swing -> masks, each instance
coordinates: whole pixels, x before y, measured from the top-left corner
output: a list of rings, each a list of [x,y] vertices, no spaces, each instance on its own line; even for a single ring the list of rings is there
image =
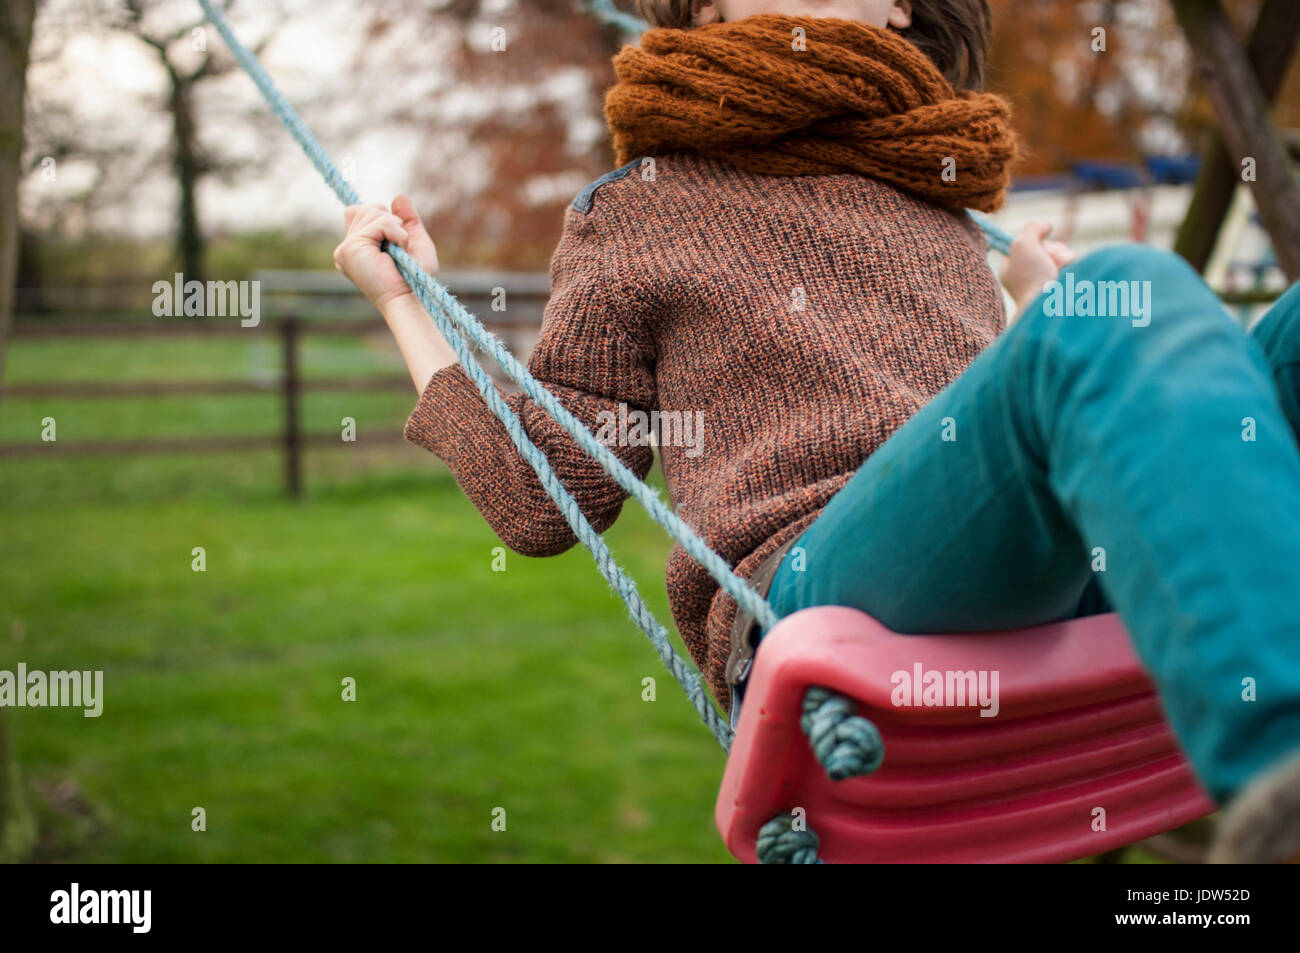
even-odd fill
[[[858,611],[834,607],[804,610],[779,623],[770,605],[578,420],[472,315],[402,248],[383,246],[457,355],[459,362],[564,517],[724,750],[731,750],[715,815],[727,847],[743,861],[817,862],[822,831],[825,858],[835,861],[1063,860],[1094,853],[1183,824],[1214,809],[1181,756],[1122,627],[1113,617],[1096,617],[1002,634],[908,637],[891,634]],[[471,344],[489,356],[629,494],[768,632],[754,663],[735,736],[710,699],[697,671],[675,652],[665,631],[475,358]],[[910,672],[920,662],[920,672],[998,672],[999,720],[981,724],[978,707],[922,706],[912,713],[890,703],[892,672]],[[275,113],[345,205],[359,204],[359,197],[210,0],[197,1]],[[982,216],[971,213],[995,250],[1007,253],[1012,236]]]
[[[716,823],[730,852],[746,862],[812,862],[819,855],[827,862],[1062,862],[1100,853],[1190,822],[1216,809],[1183,756],[1119,618],[1112,613],[1001,633],[911,636],[893,633],[859,610],[825,606],[794,612],[764,637],[755,658],[715,811]],[[924,705],[911,676],[916,672],[957,674],[935,687],[958,687],[959,704]],[[984,718],[986,696],[968,690],[982,673],[992,673],[997,719]],[[859,741],[842,728],[854,719],[879,730],[862,729]],[[857,700],[854,706],[826,706],[826,695]],[[847,759],[870,774],[835,769]]]

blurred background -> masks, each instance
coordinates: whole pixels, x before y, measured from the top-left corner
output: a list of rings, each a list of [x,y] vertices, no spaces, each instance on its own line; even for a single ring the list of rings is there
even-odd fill
[[[0,70],[0,668],[103,670],[105,711],[0,708],[0,859],[11,861],[728,861],[711,820],[724,758],[580,550],[546,561],[499,555],[498,541],[435,459],[399,439],[416,395],[386,330],[330,264],[343,212],[190,0],[5,0]],[[367,202],[411,194],[438,244],[445,282],[523,357],[535,340],[564,209],[583,186],[613,166],[601,111],[613,53],[635,37],[575,0],[233,0],[230,19]],[[1292,0],[994,0],[997,36],[988,86],[1011,99],[1029,150],[1001,224],[1048,218],[1080,251],[1124,239],[1177,248],[1248,325],[1300,269],[1293,163],[1300,152],[1300,70],[1294,65],[1298,14]],[[261,321],[155,316],[156,281],[257,282]],[[660,617],[669,618],[662,580],[668,540],[632,505],[608,538]],[[1102,859],[1144,861],[1195,856],[1194,836]],[[643,701],[644,678],[658,679],[658,700]],[[506,808],[506,832],[491,829],[497,807]],[[206,831],[191,830],[196,807],[205,809]],[[340,697],[347,678],[355,679],[356,702]]]

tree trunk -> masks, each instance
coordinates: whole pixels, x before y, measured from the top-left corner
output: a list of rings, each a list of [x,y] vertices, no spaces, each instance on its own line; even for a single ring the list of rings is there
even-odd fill
[[[178,187],[177,226],[177,253],[185,280],[204,280],[204,242],[199,222],[196,192],[202,169],[192,108],[192,83],[173,71],[171,77],[170,109],[173,117],[174,141],[173,163]]]
[[[35,0],[6,0],[0,11],[0,382],[3,378],[6,345],[13,315],[18,257],[18,190],[23,134],[26,69],[34,19]]]
[[[18,215],[18,190],[23,134],[25,82],[36,0],[6,0],[0,7],[0,383],[2,387],[6,345],[13,317],[19,244]],[[35,828],[25,800],[2,709],[0,709],[0,862],[12,862],[26,858],[35,840]]]

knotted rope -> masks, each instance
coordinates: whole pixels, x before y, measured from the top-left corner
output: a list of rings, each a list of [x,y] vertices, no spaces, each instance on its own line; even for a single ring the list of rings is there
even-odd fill
[[[798,816],[790,812],[773,818],[761,828],[757,840],[757,855],[761,864],[813,864],[822,863],[818,855],[820,841],[815,832],[805,826],[795,827],[800,822]]]
[[[885,752],[883,741],[876,726],[866,718],[856,715],[854,702],[823,687],[812,686],[804,694],[800,727],[808,739],[814,754],[833,782],[872,773],[883,761]],[[774,818],[761,827],[756,847],[759,861],[765,864],[818,864],[819,837],[794,813],[785,813]]]
[[[850,699],[815,685],[805,692],[800,726],[831,780],[838,781],[872,772],[883,762],[885,746],[878,730],[872,722],[855,714],[856,705]]]

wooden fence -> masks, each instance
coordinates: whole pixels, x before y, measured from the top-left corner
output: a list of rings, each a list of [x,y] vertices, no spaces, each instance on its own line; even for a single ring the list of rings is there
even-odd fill
[[[305,393],[404,390],[416,397],[410,378],[406,373],[358,376],[302,377],[299,346],[304,336],[353,336],[386,332],[386,327],[345,278],[334,273],[267,271],[253,276],[259,284],[262,316],[256,327],[242,327],[236,317],[218,318],[179,317],[149,320],[46,320],[17,322],[11,336],[18,340],[93,339],[275,336],[281,353],[279,376],[273,381],[234,379],[188,381],[90,381],[26,383],[4,386],[3,398],[145,399],[174,396],[223,396],[276,393],[281,397],[282,426],[279,434],[114,439],[110,440],[0,443],[0,459],[30,457],[283,450],[285,491],[294,498],[302,493],[304,448],[348,446],[337,433],[305,433],[302,426],[302,398]],[[535,341],[550,288],[547,275],[530,273],[461,272],[445,275],[444,281],[458,299],[517,354],[525,356]],[[358,443],[374,444],[401,441],[401,429],[358,434]],[[137,302],[112,301],[102,296],[95,304],[107,310],[132,310],[147,306]],[[64,290],[69,305],[77,300],[74,292]]]

